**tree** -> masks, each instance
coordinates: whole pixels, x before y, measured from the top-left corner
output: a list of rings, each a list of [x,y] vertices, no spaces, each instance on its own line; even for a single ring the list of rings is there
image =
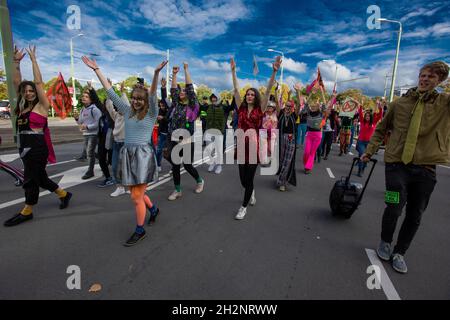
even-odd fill
[[[213,92],[212,93],[212,89],[211,89],[205,85],[201,85],[197,87],[197,93],[196,93],[199,100],[199,101],[203,101],[203,97],[205,97],[206,96],[209,100],[209,98]]]
[[[0,69],[0,100],[8,100],[8,95],[7,86],[6,82],[3,82],[3,81],[6,77],[6,75],[3,69]]]
[[[450,93],[450,81],[448,80],[442,83],[438,86],[439,88],[443,89],[444,92],[449,93]]]
[[[232,91],[225,91],[227,90],[220,92],[220,100],[224,101],[222,102],[229,101],[227,102],[231,103],[233,98],[233,94]]]

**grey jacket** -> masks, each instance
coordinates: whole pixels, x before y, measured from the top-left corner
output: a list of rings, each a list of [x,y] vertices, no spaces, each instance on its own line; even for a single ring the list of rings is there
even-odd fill
[[[84,136],[89,135],[96,135],[98,134],[99,124],[99,119],[101,118],[102,114],[101,110],[95,105],[93,104],[88,107],[83,107],[80,113],[79,119],[78,119],[77,123],[80,125],[86,125],[87,129],[87,130],[82,131]]]

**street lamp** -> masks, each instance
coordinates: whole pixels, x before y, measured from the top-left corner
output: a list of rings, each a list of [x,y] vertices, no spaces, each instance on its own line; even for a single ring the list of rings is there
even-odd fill
[[[392,102],[394,94],[394,89],[396,77],[397,68],[399,51],[402,32],[402,23],[399,21],[386,19],[384,18],[378,18],[380,19],[376,19],[376,21],[383,22],[398,23],[399,25],[399,30],[397,46],[393,69],[391,85],[390,91],[389,102]]]
[[[280,80],[281,94],[282,94],[283,90],[282,92],[283,76],[283,65],[282,63],[281,68]],[[273,52],[280,53],[282,56],[282,60],[284,60],[284,53],[280,51],[279,51],[269,48],[268,50],[269,52]]]
[[[81,33],[71,38],[70,39],[70,46],[71,64],[71,73],[73,92],[73,96],[72,105],[75,107],[77,105],[76,96],[75,82],[74,75],[74,68],[73,49],[73,39],[77,37],[79,37],[85,35]]]

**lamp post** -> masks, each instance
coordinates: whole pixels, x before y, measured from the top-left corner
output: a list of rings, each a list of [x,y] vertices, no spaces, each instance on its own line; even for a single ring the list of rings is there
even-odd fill
[[[283,72],[284,68],[282,63],[281,67],[280,82],[281,91],[281,95],[283,93],[282,89],[283,79]],[[284,53],[280,51],[279,51],[269,48],[268,50],[269,52],[273,52],[280,53],[282,56],[282,60],[284,60]]]
[[[398,60],[400,46],[402,31],[402,23],[399,21],[386,19],[384,18],[375,19],[378,20],[376,21],[385,22],[395,23],[399,24],[399,29],[397,45],[396,54],[393,68],[391,85],[389,98],[389,102],[392,102],[394,94],[394,90],[396,77]]]
[[[83,34],[81,33],[71,38],[70,39],[70,46],[71,64],[71,74],[73,91],[73,95],[72,104],[74,107],[77,105],[76,94],[75,82],[74,75],[74,68],[73,49],[73,39],[77,37],[83,36]]]

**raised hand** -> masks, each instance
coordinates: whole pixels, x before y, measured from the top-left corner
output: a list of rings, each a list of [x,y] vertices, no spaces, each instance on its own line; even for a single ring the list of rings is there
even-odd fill
[[[161,62],[155,69],[155,72],[159,72],[167,65],[168,61],[164,60],[166,61]]]
[[[281,56],[277,56],[275,62],[273,64],[273,71],[277,72],[280,69],[282,61],[281,58]]]
[[[27,53],[28,53],[31,60],[31,61],[35,61],[36,59],[36,46],[31,46],[30,44],[29,48],[26,49]]]
[[[234,58],[231,58],[230,61],[230,66],[232,71],[235,71],[236,69],[236,64]]]
[[[173,74],[175,75],[179,72],[180,68],[178,66],[174,66],[172,70]]]
[[[24,49],[19,50],[16,45],[15,47],[14,45],[14,56],[13,58],[14,62],[19,63],[23,59],[26,54],[26,53],[23,52]]]
[[[125,87],[125,83],[123,80],[120,84],[120,92],[124,92]]]
[[[87,86],[89,90],[92,89],[92,81],[87,81]],[[111,84],[110,80],[108,79],[110,83]]]
[[[95,60],[96,59],[90,59],[86,56],[82,56],[82,60],[87,66],[93,70],[98,69],[98,66]]]
[[[302,87],[303,86],[299,83],[296,83],[293,88],[297,91],[301,91]]]
[[[161,85],[164,89],[165,86],[166,88],[167,82],[165,78],[162,78],[161,81]]]
[[[187,62],[183,62],[184,71],[185,70],[189,69],[188,68],[188,63]]]

